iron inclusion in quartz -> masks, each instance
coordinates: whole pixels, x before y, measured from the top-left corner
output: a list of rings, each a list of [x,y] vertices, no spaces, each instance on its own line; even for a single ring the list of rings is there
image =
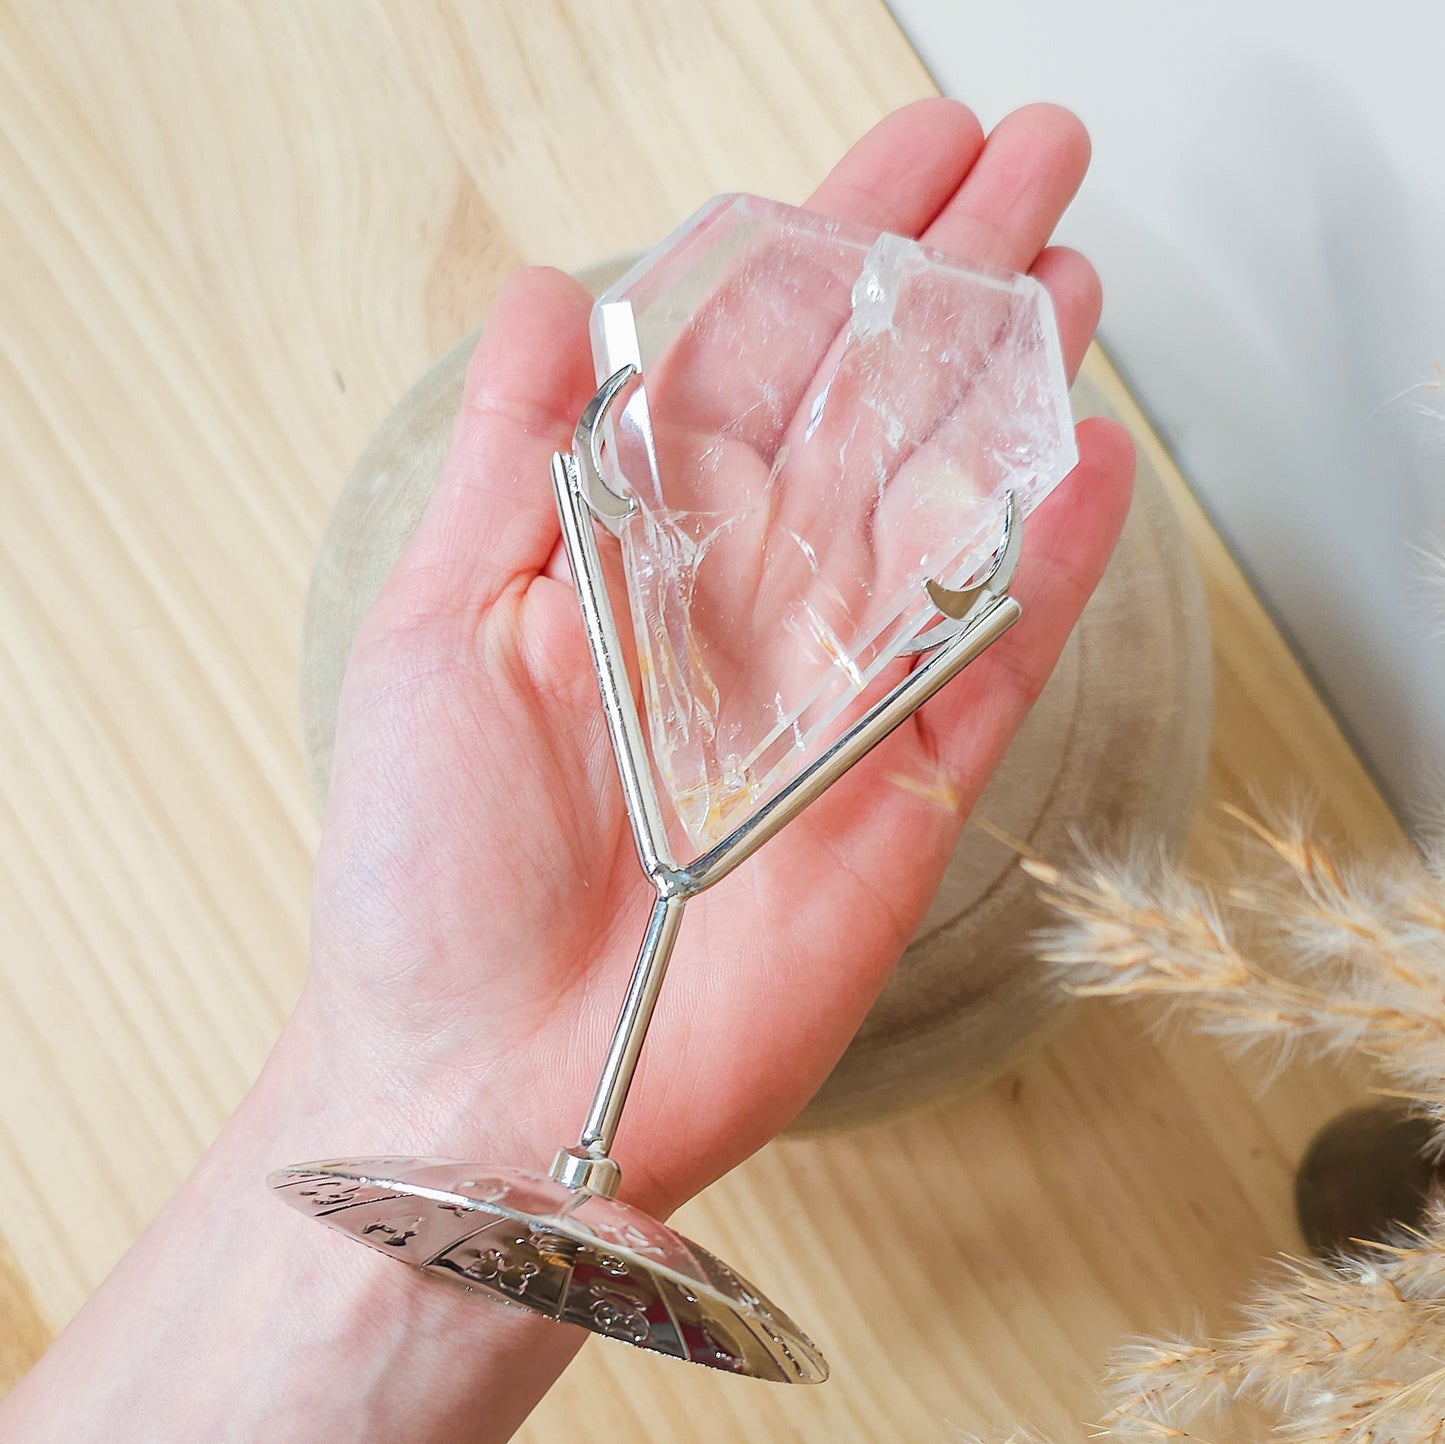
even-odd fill
[[[985,563],[1001,529],[1006,493],[1015,492],[1026,515],[1077,463],[1066,380],[1050,298],[1030,277],[970,266],[905,238],[858,228],[746,194],[714,198],[600,297],[592,315],[592,342],[598,382],[631,363],[642,378],[604,433],[604,479],[637,503],[622,529],[623,559],[656,764],[687,835],[699,849],[713,845],[791,777],[901,670],[909,641],[934,619],[924,582],[960,587]]]

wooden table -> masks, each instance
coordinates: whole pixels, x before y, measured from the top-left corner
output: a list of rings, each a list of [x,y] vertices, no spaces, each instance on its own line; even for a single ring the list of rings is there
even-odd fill
[[[844,145],[890,108],[932,90],[927,75],[877,0],[650,0],[644,3],[223,0],[18,0],[0,10],[0,449],[5,465],[0,592],[0,1162],[0,1380],[17,1377],[182,1177],[256,1071],[302,978],[308,869],[316,831],[294,739],[296,647],[303,592],[331,501],[364,441],[412,377],[483,314],[502,275],[524,259],[573,267],[653,240],[710,193],[737,188],[800,199]],[[1145,1036],[1137,1016],[1099,1005],[982,1094],[845,1136],[776,1144],[684,1212],[682,1226],[744,1267],[818,1335],[836,1378],[817,1391],[757,1387],[613,1347],[592,1346],[534,1418],[527,1437],[679,1439],[926,1439],[1021,1416],[1055,1428],[1092,1415],[1095,1371],[1120,1335],[1216,1316],[1270,1250],[1293,1245],[1291,1171],[1313,1129],[1358,1092],[1355,1083],[1298,1066],[1267,1092],[1210,1042]],[[1317,789],[1325,818],[1363,846],[1399,844],[1397,827],[1167,461],[1161,457],[1207,576],[1219,674],[1213,795]],[[1097,351],[1087,363],[1151,449],[1159,447]],[[1219,849],[1207,814],[1195,850],[1207,868]]]

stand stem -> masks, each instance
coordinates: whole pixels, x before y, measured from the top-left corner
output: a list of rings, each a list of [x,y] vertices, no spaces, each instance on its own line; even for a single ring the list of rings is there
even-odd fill
[[[686,899],[682,896],[659,896],[655,902],[603,1068],[580,1136],[579,1145],[590,1153],[610,1153],[651,1017],[675,942]]]

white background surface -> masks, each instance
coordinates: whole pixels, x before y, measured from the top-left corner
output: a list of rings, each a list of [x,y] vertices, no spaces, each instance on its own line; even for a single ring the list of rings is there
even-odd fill
[[[892,9],[944,90],[972,104],[986,126],[1027,100],[1054,99],[1075,109],[1094,135],[1094,167],[1058,238],[1083,249],[1101,271],[1107,300],[1101,336],[1250,576],[1407,821],[1435,821],[1445,781],[1445,588],[1432,597],[1417,548],[1445,540],[1445,371],[1445,233],[1445,3],[1418,0],[1372,5],[1233,0],[1190,6],[1166,0],[1033,0],[1005,6],[980,0],[892,0]]]

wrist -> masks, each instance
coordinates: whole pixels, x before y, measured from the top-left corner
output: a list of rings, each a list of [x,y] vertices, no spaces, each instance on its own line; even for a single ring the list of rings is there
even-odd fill
[[[441,1158],[547,1174],[560,1146],[575,1142],[590,1092],[590,1068],[570,1065],[574,1054],[601,1060],[606,1048],[605,1019],[583,1043],[559,1042],[544,1029],[529,1037],[479,1038],[479,1029],[419,1028],[414,1021],[366,1004],[350,982],[335,990],[313,974],[261,1077],[232,1125],[253,1127],[272,1141],[265,1170],[312,1160],[407,1156]],[[695,1191],[682,1186],[667,1150],[647,1145],[666,1141],[639,1118],[640,1132],[623,1137],[621,1199],[664,1220]]]
[[[309,981],[257,1080],[219,1140],[229,1146],[242,1139],[261,1156],[263,1174],[286,1164],[321,1159],[416,1155],[505,1161],[524,1168],[541,1167],[541,1152],[505,1108],[506,1074],[488,1059],[462,1059],[446,1038],[403,1035],[364,1009],[339,1002]]]
[[[268,1193],[264,1175],[278,1165],[317,1158],[445,1148],[488,1155],[516,1148],[513,1138],[492,1136],[467,1090],[444,1069],[448,1085],[386,1057],[382,1041],[326,1012],[313,994],[302,1001],[258,1080],[200,1165],[12,1399],[6,1419],[22,1437],[273,1439],[400,1437],[426,1444],[507,1439],[586,1339],[580,1331],[449,1288],[296,1214]],[[155,1372],[155,1359],[185,1360],[185,1367]]]

